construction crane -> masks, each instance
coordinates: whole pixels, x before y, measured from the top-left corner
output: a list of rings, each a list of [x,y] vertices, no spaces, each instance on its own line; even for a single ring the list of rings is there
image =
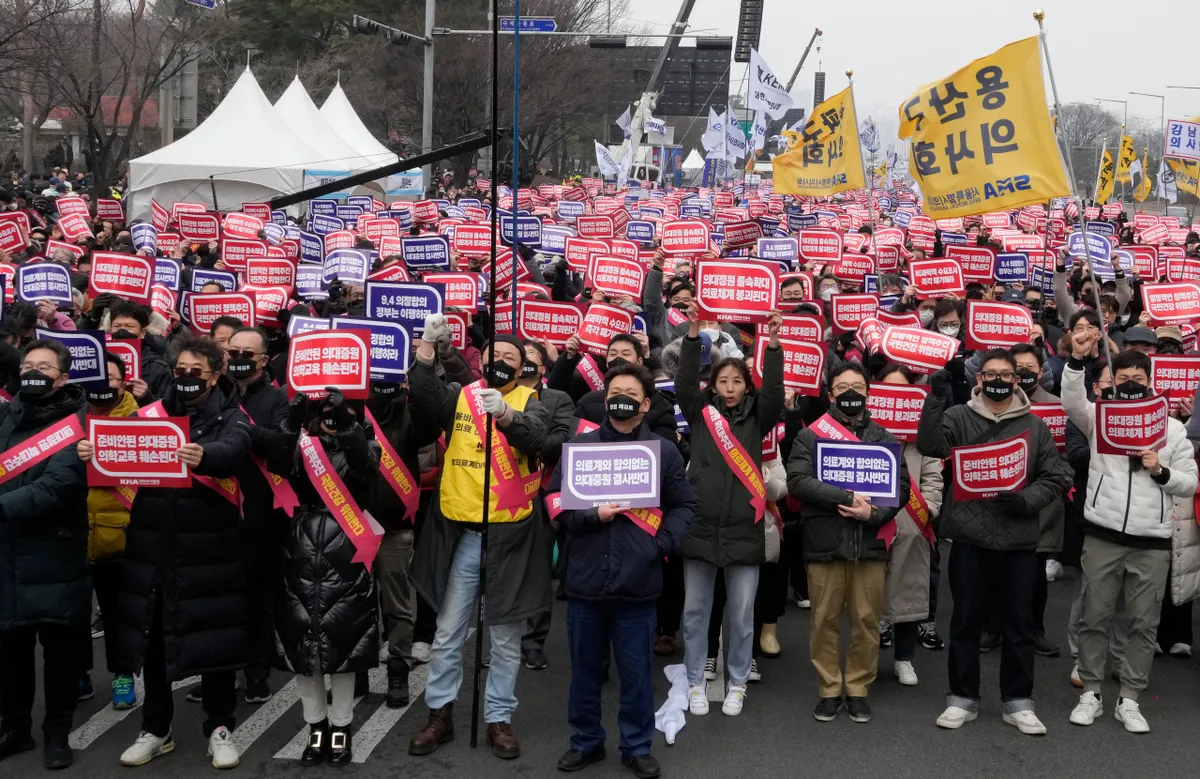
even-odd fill
[[[672,25],[660,51],[657,61],[641,97],[637,103],[631,121],[630,134],[634,148],[640,144],[645,125],[645,113],[656,108],[659,86],[665,74],[669,62],[676,52],[682,36],[686,31],[688,21],[696,0],[683,0],[675,21]]]
[[[809,42],[786,85],[786,91],[790,93],[791,90],[817,38],[823,35],[822,31],[818,28],[816,28]]]

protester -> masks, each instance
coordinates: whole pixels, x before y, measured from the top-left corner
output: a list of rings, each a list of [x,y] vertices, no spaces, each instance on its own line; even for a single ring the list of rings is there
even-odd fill
[[[610,655],[614,658],[620,683],[621,706],[618,718],[622,761],[643,779],[660,776],[658,764],[650,755],[654,726],[653,643],[656,619],[655,601],[663,588],[660,558],[678,554],[695,509],[695,498],[679,451],[652,432],[644,423],[655,387],[645,367],[632,363],[611,367],[605,377],[606,417],[598,430],[574,436],[572,443],[603,442],[617,447],[626,442],[660,441],[658,527],[635,523],[617,502],[586,510],[563,510],[557,519],[566,528],[567,558],[563,587],[567,597],[571,676],[568,722],[573,732],[569,751],[559,759],[558,769],[573,772],[605,757],[605,734],[601,721],[601,693]],[[557,467],[547,488],[552,496],[560,491],[563,468]]]
[[[78,385],[68,384],[71,356],[66,347],[55,341],[37,341],[29,343],[21,352],[20,387],[11,402],[0,404],[0,449],[6,461],[26,446],[37,445],[43,450],[23,469],[11,468],[0,479],[0,624],[0,760],[33,749],[32,720],[35,692],[35,652],[38,642],[42,646],[43,722],[43,765],[48,769],[63,769],[74,761],[68,741],[79,692],[80,642],[86,639],[90,619],[91,587],[88,571],[87,491],[84,470],[76,451],[78,436],[63,436],[55,431],[74,416],[80,424],[85,408],[84,392]],[[60,439],[68,441],[65,446],[53,446]]]

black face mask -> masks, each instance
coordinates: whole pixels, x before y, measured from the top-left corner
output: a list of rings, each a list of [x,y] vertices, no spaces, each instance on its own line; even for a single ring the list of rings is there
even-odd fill
[[[608,370],[621,366],[629,364],[629,361],[621,357],[615,357],[605,362]]]
[[[117,399],[118,391],[106,385],[102,388],[88,389],[86,393],[88,403],[93,406],[106,408],[112,405]]]
[[[1039,381],[1039,375],[1035,372],[1027,369],[1018,371],[1019,385],[1021,389],[1025,392],[1027,396],[1032,394],[1038,385]]]
[[[854,417],[861,413],[865,406],[866,399],[864,395],[856,390],[851,389],[843,392],[835,397],[836,406],[841,413],[848,417]]]
[[[112,337],[115,339],[138,339],[137,335],[126,329],[120,329],[112,332]]]
[[[608,398],[606,402],[606,409],[608,416],[615,420],[624,421],[632,418],[638,415],[640,404],[631,397],[623,394],[619,394]]]
[[[539,366],[531,362],[526,361],[522,366],[521,373],[521,378],[530,378],[537,375]]]
[[[206,389],[204,382],[200,378],[189,375],[180,377],[176,377],[174,385],[175,392],[180,401],[187,405],[191,405],[198,401],[204,393]]]
[[[686,312],[689,304],[685,303],[676,303],[671,305],[671,307],[679,311]]]
[[[507,363],[501,360],[496,360],[489,369],[485,367],[485,374],[490,388],[499,388],[507,385],[512,382],[516,374],[513,368]]]
[[[1040,351],[1044,350],[1044,340],[1041,336],[1034,339],[1033,345]]]
[[[371,384],[371,390],[374,395],[385,400],[390,400],[396,397],[399,392],[401,396],[404,396],[401,385],[393,382],[380,382]]]
[[[37,370],[32,370],[21,374],[19,393],[32,398],[40,397],[50,392],[52,388],[53,382],[47,375]]]
[[[249,378],[256,371],[256,366],[253,359],[249,358],[239,358],[234,360],[229,360],[227,370],[230,377],[236,380],[241,380]]]
[[[1133,381],[1126,381],[1114,386],[1113,398],[1117,400],[1139,400],[1149,396],[1149,391],[1146,386]]]
[[[998,378],[983,383],[983,394],[989,399],[996,402],[1000,402],[1006,400],[1012,395],[1014,388],[1010,382],[1006,382]]]

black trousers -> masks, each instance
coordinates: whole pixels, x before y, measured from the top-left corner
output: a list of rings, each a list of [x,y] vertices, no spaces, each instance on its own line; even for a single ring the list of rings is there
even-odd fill
[[[1173,644],[1181,643],[1191,646],[1193,643],[1192,600],[1180,605],[1175,605],[1172,601],[1169,588],[1171,575],[1173,571],[1169,569],[1167,583],[1167,593],[1163,599],[1160,614],[1160,620],[1157,632],[1157,643],[1164,653],[1168,651]]]
[[[1037,570],[1035,570],[1032,612],[1033,626],[1033,636],[1045,637],[1044,613],[1048,597],[1048,584],[1045,572],[1047,562],[1052,555],[1049,553],[1037,553]]]
[[[0,732],[29,732],[32,727],[32,712],[35,695],[35,647],[40,640],[43,653],[43,688],[45,703],[43,733],[47,736],[66,736],[70,731],[77,702],[79,678],[82,668],[80,649],[82,639],[90,634],[88,626],[66,626],[48,623],[37,623],[0,631]]]
[[[162,618],[163,607],[161,595],[156,604],[154,617],[149,636],[143,670],[143,678],[145,691],[142,730],[159,737],[170,735],[174,710],[172,685],[167,677]],[[201,674],[202,707],[207,717],[202,727],[206,739],[217,727],[224,726],[232,731],[237,723],[234,714],[236,706],[236,671],[231,671]]]
[[[680,631],[684,598],[683,557],[677,554],[662,562],[663,588],[657,603],[657,635],[673,636]]]
[[[930,567],[930,574],[929,603],[927,622],[935,622],[938,602],[938,591],[940,583],[940,569],[941,557],[939,544],[935,543],[931,548]]]
[[[250,634],[249,643],[249,662],[245,670],[246,679],[267,680],[270,672],[269,660],[272,654],[274,641],[273,622],[274,595],[282,576],[282,549],[285,527],[276,521],[275,512],[271,511],[269,517],[257,517],[243,521],[241,533]]]
[[[894,645],[894,651],[893,656],[895,661],[912,661],[915,657],[915,653],[919,635],[918,622],[906,622],[902,623],[894,623],[893,627]]]
[[[1005,702],[1032,699],[1034,662],[1032,612],[1034,582],[1038,559],[1035,551],[994,551],[963,542],[954,542],[950,553],[949,574],[954,606],[951,620],[948,658],[950,691],[952,696],[978,701],[980,697],[980,636],[985,618],[990,615],[996,620],[1002,639],[1000,678],[1001,699]]]
[[[421,597],[420,593],[414,590],[416,597],[416,616],[413,627],[413,642],[432,645],[436,632],[437,611]],[[417,515],[419,520],[414,524],[414,537],[413,548],[415,549],[424,527],[423,519],[426,515],[434,494],[433,490],[421,490]]]
[[[122,566],[120,561],[90,565],[92,581],[102,619],[106,623],[105,627],[104,644],[107,670],[113,674],[132,673],[128,670],[118,668],[112,659],[117,656],[116,646],[117,602],[121,584]],[[81,669],[85,671],[94,669],[93,643],[89,632],[82,635],[85,648],[83,656],[85,662]]]

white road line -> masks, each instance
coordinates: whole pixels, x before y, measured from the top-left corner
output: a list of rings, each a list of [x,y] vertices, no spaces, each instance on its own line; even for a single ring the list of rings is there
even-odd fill
[[[237,726],[233,734],[234,743],[241,755],[282,716],[297,702],[299,696],[296,681],[294,677],[267,701],[259,706],[244,722]]]
[[[273,757],[283,759],[298,760],[307,746],[309,730],[306,725],[280,750]],[[386,692],[387,686],[387,672],[386,667],[378,667],[368,672],[371,692],[376,692],[380,690]],[[352,708],[358,704],[363,698],[359,697],[353,701]],[[328,690],[328,680],[326,686]]]
[[[135,676],[136,705],[132,708],[120,710],[112,709],[111,703],[107,704],[82,725],[70,734],[69,744],[72,749],[84,750],[108,730],[121,722],[142,705],[144,698],[144,684],[141,676]],[[192,676],[172,684],[173,692],[200,682],[200,676]]]
[[[419,698],[423,696],[428,676],[428,664],[417,667],[409,676],[410,701],[409,705],[396,709],[389,708],[385,705],[380,707],[353,735],[352,746],[353,753],[352,762],[363,763],[369,756],[373,750]]]

